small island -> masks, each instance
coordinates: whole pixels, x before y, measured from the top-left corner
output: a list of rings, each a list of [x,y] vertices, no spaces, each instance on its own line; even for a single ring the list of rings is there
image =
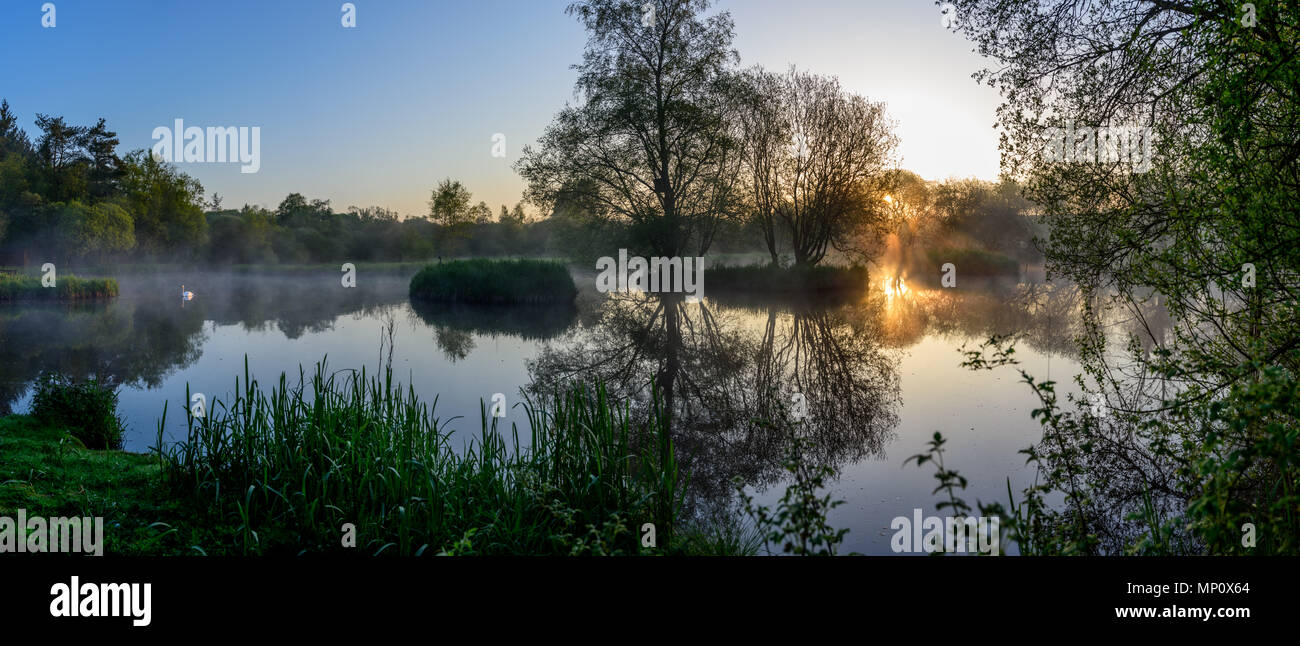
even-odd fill
[[[410,298],[414,301],[448,302],[480,304],[572,304],[577,295],[577,288],[566,266],[558,261],[517,259],[508,260],[470,259],[445,262],[427,266],[413,277],[410,284]]]
[[[110,299],[119,296],[119,286],[115,278],[81,278],[74,276],[64,276],[57,278],[52,286],[46,286],[40,276],[0,273],[0,303],[24,301],[56,301],[60,302]]]

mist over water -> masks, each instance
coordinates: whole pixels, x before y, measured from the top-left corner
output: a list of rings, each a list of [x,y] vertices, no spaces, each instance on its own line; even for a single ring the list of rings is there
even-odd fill
[[[1072,334],[1080,301],[1077,291],[1045,284],[987,281],[959,290],[908,284],[901,289],[883,278],[861,295],[833,302],[710,295],[701,306],[669,295],[598,295],[588,285],[574,307],[485,307],[410,303],[407,272],[361,272],[355,289],[344,288],[329,270],[290,270],[266,273],[210,272],[122,275],[120,297],[110,302],[73,305],[21,305],[6,309],[0,321],[0,405],[15,413],[28,409],[30,385],[42,371],[59,371],[78,378],[95,377],[119,388],[119,410],[127,426],[126,449],[143,453],[154,445],[164,402],[168,404],[164,442],[185,439],[187,391],[204,393],[210,411],[229,398],[245,369],[268,391],[284,372],[291,386],[323,359],[332,371],[381,371],[389,360],[389,324],[394,377],[429,402],[457,448],[479,436],[482,412],[500,392],[508,404],[499,430],[517,425],[527,446],[528,420],[518,403],[574,380],[601,379],[615,392],[644,403],[649,396],[647,374],[670,388],[678,451],[693,476],[687,502],[692,513],[703,515],[736,504],[730,481],[738,476],[760,503],[772,504],[786,487],[780,465],[784,442],[749,423],[798,391],[813,412],[804,426],[819,446],[815,459],[841,470],[830,492],[848,503],[832,511],[831,523],[850,528],[845,548],[864,553],[889,553],[890,521],[919,507],[933,514],[932,472],[903,465],[938,430],[949,438],[949,461],[970,478],[969,499],[1001,500],[1009,477],[1017,491],[1034,477],[1016,451],[1038,441],[1041,431],[1028,414],[1036,400],[1013,372],[976,373],[960,367],[959,349],[1000,333],[1024,333],[1018,356],[1031,374],[1059,381],[1061,394],[1075,392]],[[181,285],[195,296],[182,300]]]

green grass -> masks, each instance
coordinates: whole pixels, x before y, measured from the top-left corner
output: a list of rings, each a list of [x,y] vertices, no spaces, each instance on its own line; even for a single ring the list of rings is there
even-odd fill
[[[160,466],[157,457],[116,451],[89,450],[62,429],[42,423],[30,416],[13,415],[0,418],[0,515],[14,517],[18,509],[25,509],[28,517],[104,517],[105,552],[115,554],[154,554],[180,551],[181,542],[175,530],[154,522],[166,519],[177,524],[178,508],[166,498],[159,487]]]
[[[860,291],[869,287],[869,274],[866,267],[858,266],[851,267],[820,265],[809,267],[776,267],[770,264],[757,265],[709,267],[706,271],[707,289],[717,291],[743,291],[754,293],[838,293]]]
[[[290,387],[284,375],[268,395],[247,374],[229,404],[214,402],[205,419],[189,418],[188,439],[164,451],[164,473],[171,494],[193,504],[204,524],[231,529],[229,534],[204,552],[255,554],[344,552],[342,527],[355,526],[356,554],[617,554],[660,553],[673,545],[676,516],[681,504],[681,479],[661,411],[641,422],[608,399],[603,389],[577,386],[547,402],[524,407],[532,428],[529,446],[522,447],[517,432],[499,433],[484,412],[480,436],[458,453],[434,412],[408,388],[393,384],[391,374],[382,379],[351,371],[331,373],[320,363],[313,375]],[[641,547],[641,526],[654,522],[659,550]]]
[[[112,298],[118,295],[119,289],[117,281],[112,278],[96,278],[88,279],[67,275],[58,277],[54,287],[43,287],[40,276],[0,274],[0,302],[23,301],[68,301],[102,299]]]
[[[410,284],[410,296],[412,300],[490,304],[539,303],[572,303],[577,295],[577,288],[566,267],[560,262],[533,260],[503,260],[473,259],[452,261],[427,266],[413,277]]]
[[[527,416],[532,430],[527,444],[513,431],[499,431],[483,411],[480,435],[458,451],[432,407],[420,401],[412,389],[354,371],[331,372],[319,363],[314,374],[291,387],[284,374],[267,393],[246,372],[230,402],[213,401],[205,419],[189,418],[187,439],[152,455],[86,449],[65,430],[25,415],[0,418],[0,515],[26,509],[29,516],[104,516],[106,554],[164,555],[238,554],[436,555],[754,554],[758,548],[753,533],[735,522],[699,525],[679,519],[687,476],[679,472],[661,408],[639,415],[610,400],[603,388],[576,385],[544,402],[524,402],[508,414]],[[655,524],[656,546],[642,545],[644,524]],[[355,527],[355,548],[343,546],[343,527]]]

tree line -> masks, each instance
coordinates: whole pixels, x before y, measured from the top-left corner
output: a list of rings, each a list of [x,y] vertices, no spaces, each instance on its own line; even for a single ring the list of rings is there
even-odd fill
[[[92,126],[69,124],[63,117],[36,114],[37,137],[28,137],[6,100],[0,104],[0,266],[57,263],[105,263],[124,259],[197,262],[224,264],[426,260],[442,255],[543,255],[563,252],[559,239],[574,236],[575,225],[565,218],[529,218],[522,203],[494,211],[484,202],[473,203],[471,194],[459,181],[445,180],[434,189],[426,216],[404,218],[384,207],[352,207],[337,213],[328,200],[309,199],[299,193],[290,193],[273,209],[247,204],[238,209],[223,208],[219,194],[205,200],[205,190],[197,180],[142,149],[118,155],[118,137],[101,118]]]

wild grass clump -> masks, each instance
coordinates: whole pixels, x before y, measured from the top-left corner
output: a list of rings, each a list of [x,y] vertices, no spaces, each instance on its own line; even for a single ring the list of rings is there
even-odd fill
[[[124,426],[116,411],[118,396],[114,389],[105,387],[93,378],[83,382],[77,382],[66,376],[48,373],[44,373],[38,378],[31,408],[31,415],[41,423],[65,431],[82,443],[87,449],[121,449],[123,442]]]
[[[490,304],[513,304],[572,303],[577,295],[577,288],[566,267],[561,262],[536,260],[502,260],[473,259],[453,261],[426,266],[411,279],[410,296],[412,300]]]
[[[17,301],[70,301],[114,298],[118,295],[119,289],[117,281],[112,278],[85,279],[72,276],[59,276],[54,287],[44,287],[39,276],[0,274],[0,302]]]
[[[706,270],[707,290],[717,290],[774,293],[830,293],[860,291],[869,286],[869,274],[866,267],[856,265],[851,267],[818,265],[807,267],[794,266],[782,267],[767,264],[762,265],[728,266],[711,267]]]
[[[657,402],[644,421],[609,401],[603,387],[574,386],[545,403],[522,403],[531,425],[531,443],[524,448],[514,427],[507,442],[483,412],[481,435],[458,454],[431,407],[419,400],[411,388],[393,384],[391,371],[381,378],[354,371],[330,373],[321,362],[310,379],[301,373],[298,386],[289,385],[284,374],[268,394],[247,373],[229,405],[215,401],[203,419],[189,418],[187,440],[162,450],[164,481],[176,495],[194,504],[198,522],[214,528],[212,545],[196,546],[206,553],[331,553],[424,555],[513,554],[569,555],[659,553],[672,545],[682,490],[666,419]],[[646,523],[654,523],[656,548],[643,545]]]

